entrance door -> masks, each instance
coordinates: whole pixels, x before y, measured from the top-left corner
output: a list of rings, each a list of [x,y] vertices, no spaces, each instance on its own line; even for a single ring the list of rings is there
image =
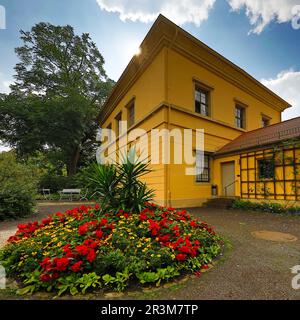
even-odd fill
[[[234,161],[232,162],[223,163],[221,164],[222,180],[222,195],[225,196],[235,196],[235,163]]]

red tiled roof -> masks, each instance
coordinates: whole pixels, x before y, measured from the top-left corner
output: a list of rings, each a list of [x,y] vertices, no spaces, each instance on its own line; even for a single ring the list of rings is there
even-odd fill
[[[216,152],[216,155],[219,155],[227,153],[235,152],[239,150],[251,149],[251,148],[263,146],[290,139],[300,137],[300,117],[298,117],[263,128],[258,129],[244,133],[226,145]]]

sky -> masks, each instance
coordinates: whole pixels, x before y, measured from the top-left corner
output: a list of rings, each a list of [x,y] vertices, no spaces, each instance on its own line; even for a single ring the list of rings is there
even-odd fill
[[[19,30],[29,31],[34,24],[43,21],[58,25],[72,25],[78,34],[85,32],[89,33],[92,39],[97,45],[105,60],[105,68],[110,78],[117,80],[134,54],[159,13],[163,14],[215,50],[242,68],[294,106],[283,113],[284,120],[300,115],[300,0],[62,0],[0,0],[0,92],[9,92],[9,86],[13,81],[14,67],[18,60],[13,48],[21,45],[19,38]],[[4,148],[0,146],[0,152]]]

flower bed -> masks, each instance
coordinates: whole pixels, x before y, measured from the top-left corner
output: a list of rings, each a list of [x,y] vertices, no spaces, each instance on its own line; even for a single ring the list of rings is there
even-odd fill
[[[207,268],[207,264],[220,253],[222,246],[222,241],[212,228],[205,223],[193,218],[184,210],[180,211],[172,208],[159,207],[148,203],[146,208],[139,214],[131,214],[120,210],[117,214],[103,213],[98,204],[93,208],[84,206],[61,213],[54,214],[40,223],[36,222],[18,226],[18,230],[1,252],[0,259],[9,276],[17,278],[22,284],[21,294],[39,291],[58,292],[59,295],[69,292],[73,295],[101,288],[107,288],[122,291],[127,287],[138,283],[143,284],[155,283],[157,285],[187,272],[198,272],[203,268]]]

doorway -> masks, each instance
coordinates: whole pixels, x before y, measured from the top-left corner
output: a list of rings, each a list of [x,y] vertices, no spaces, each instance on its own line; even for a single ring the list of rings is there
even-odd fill
[[[228,162],[224,163],[221,164],[222,186],[222,196],[230,197],[234,197],[235,195],[235,185],[236,181],[235,176],[235,163],[233,160],[232,162]]]

